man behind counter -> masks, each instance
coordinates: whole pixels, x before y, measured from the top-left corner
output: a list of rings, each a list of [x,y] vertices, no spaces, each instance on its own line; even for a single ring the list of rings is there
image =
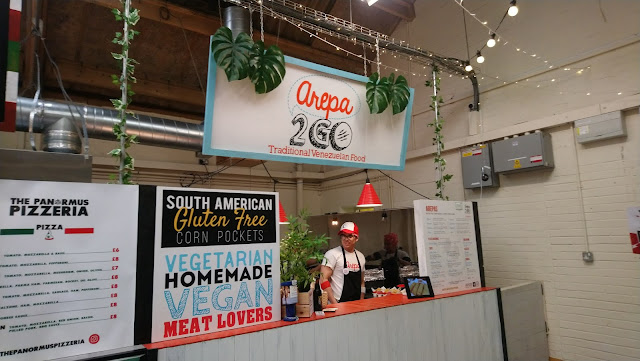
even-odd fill
[[[376,252],[372,255],[366,257],[366,260],[382,260],[381,265],[384,270],[385,279],[384,286],[388,288],[394,287],[401,282],[399,271],[400,266],[405,266],[411,264],[411,260],[407,252],[398,249],[398,237],[396,233],[389,233],[384,235],[384,249]]]
[[[327,291],[329,303],[334,303],[352,301],[360,299],[364,299],[365,291],[364,273],[365,259],[364,255],[355,249],[355,245],[359,237],[359,233],[357,225],[352,222],[345,222],[341,227],[339,233],[341,242],[341,246],[328,250],[325,254],[321,268],[322,281],[321,285],[322,289]]]

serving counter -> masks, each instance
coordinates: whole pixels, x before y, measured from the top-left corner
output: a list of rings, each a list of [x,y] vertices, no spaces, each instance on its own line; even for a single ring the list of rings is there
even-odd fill
[[[149,349],[158,349],[158,361],[179,361],[254,360],[258,361],[343,360],[355,361],[360,360],[470,360],[503,361],[506,355],[499,288],[480,288],[473,290],[447,294],[428,299],[409,299],[402,295],[394,295],[333,305],[338,311],[293,322],[281,321],[145,345]]]

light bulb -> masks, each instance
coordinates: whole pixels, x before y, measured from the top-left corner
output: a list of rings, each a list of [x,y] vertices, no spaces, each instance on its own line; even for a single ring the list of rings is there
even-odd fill
[[[477,56],[476,60],[478,64],[479,63],[480,64],[484,62],[485,60],[484,55],[483,57],[480,51],[477,52]]]
[[[473,67],[469,64],[468,63],[465,67],[465,71],[469,72],[473,70]]]
[[[519,10],[517,6],[516,5],[516,0],[512,0],[510,3],[511,6],[509,7],[508,11],[508,15],[513,17],[517,15]]]
[[[491,37],[487,42],[486,45],[491,48],[495,46],[496,45],[496,41],[495,38],[496,34],[492,32]]]

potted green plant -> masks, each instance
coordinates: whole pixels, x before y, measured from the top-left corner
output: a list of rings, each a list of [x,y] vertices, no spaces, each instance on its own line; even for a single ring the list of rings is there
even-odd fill
[[[290,222],[287,233],[281,241],[280,246],[280,261],[281,281],[284,285],[294,280],[297,285],[299,295],[297,305],[298,310],[297,314],[309,317],[313,309],[313,304],[310,289],[312,283],[319,274],[319,270],[307,270],[307,263],[309,260],[320,262],[324,255],[324,251],[328,246],[328,237],[324,235],[316,235],[310,230],[307,222],[308,212],[303,209],[298,215],[292,216],[287,216]],[[289,300],[283,300],[285,306]]]

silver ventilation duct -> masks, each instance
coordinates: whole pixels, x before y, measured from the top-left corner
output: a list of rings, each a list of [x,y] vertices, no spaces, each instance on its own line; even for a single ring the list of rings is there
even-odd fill
[[[37,112],[33,122],[33,132],[42,133],[48,127],[57,122],[64,117],[75,120],[77,126],[82,128],[81,120],[84,115],[86,121],[87,133],[92,138],[108,140],[114,140],[113,125],[120,121],[118,112],[113,109],[108,109],[80,104],[40,100],[35,107]],[[144,115],[129,115],[127,121],[127,129],[128,133],[137,135],[141,144],[186,150],[201,151],[203,138],[203,125]],[[34,109],[33,100],[29,98],[18,97],[16,121],[16,130],[25,132],[29,132],[29,114]]]
[[[89,137],[99,139],[114,140],[113,125],[119,122],[119,113],[115,110],[79,104],[39,100],[35,106],[32,99],[19,97],[17,104],[16,130],[26,132],[30,129],[29,121],[31,112],[35,109],[36,115],[32,117],[33,121],[32,128],[34,133],[41,133],[63,118],[73,119],[76,126],[82,129],[82,118],[86,120],[87,133]],[[203,142],[203,125],[138,114],[133,116],[129,115],[127,119],[127,133],[137,135],[141,144],[186,150],[201,151]],[[250,33],[249,11],[243,7],[231,5],[223,9],[223,24],[230,28],[234,37],[241,32]],[[64,136],[70,136],[68,131]],[[57,137],[63,136],[60,132]]]
[[[66,153],[78,154],[81,152],[82,142],[72,122],[67,117],[61,117],[58,121],[47,127],[42,136],[42,150],[47,152]]]
[[[237,37],[239,33],[243,32],[247,34],[250,34],[249,10],[239,6],[232,5],[227,7],[223,8],[223,25],[231,30],[233,37]]]

